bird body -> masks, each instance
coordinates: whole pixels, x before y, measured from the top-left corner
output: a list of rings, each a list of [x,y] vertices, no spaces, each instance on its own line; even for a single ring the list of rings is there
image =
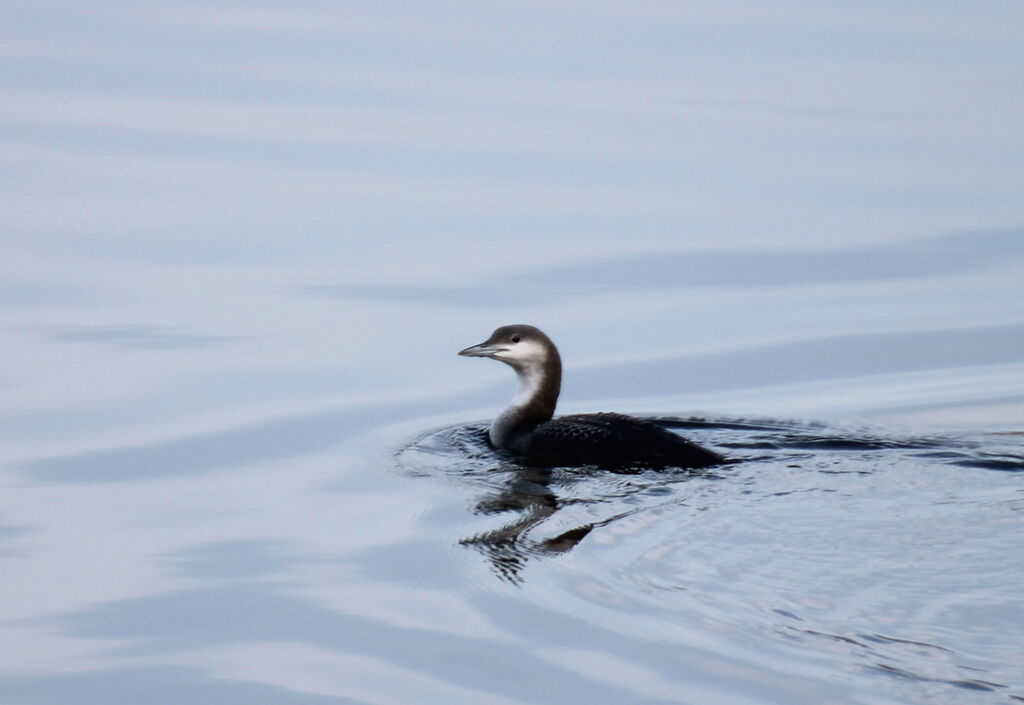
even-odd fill
[[[575,465],[592,464],[609,466],[646,465],[697,468],[728,462],[721,455],[696,445],[650,421],[615,413],[580,414],[553,418],[560,390],[562,368],[560,356],[553,342],[541,331],[533,326],[518,324],[498,328],[486,342],[461,350],[459,355],[497,359],[513,367],[519,379],[519,387],[511,403],[492,423],[489,433],[490,444],[534,462],[549,465]]]

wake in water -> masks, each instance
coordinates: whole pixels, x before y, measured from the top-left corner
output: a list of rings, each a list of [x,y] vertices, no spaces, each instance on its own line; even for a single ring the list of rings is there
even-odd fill
[[[477,547],[487,555],[500,578],[519,582],[522,568],[530,557],[565,553],[595,529],[640,512],[681,502],[675,494],[707,485],[693,482],[731,478],[742,486],[751,472],[776,472],[779,465],[788,469],[811,468],[823,475],[848,473],[869,474],[899,459],[1005,471],[1024,471],[1024,459],[1014,437],[1006,436],[1004,448],[990,435],[987,448],[981,440],[946,436],[905,438],[832,428],[819,424],[647,417],[667,430],[678,429],[712,447],[726,449],[740,469],[729,465],[699,470],[674,468],[654,469],[645,466],[604,468],[596,466],[550,468],[532,467],[488,445],[486,424],[445,427],[420,438],[398,454],[402,467],[411,474],[452,476],[486,488],[473,510],[479,515],[516,515],[515,520],[495,529],[465,539],[462,544]],[[551,536],[536,531],[563,510],[581,505],[619,510]],[[775,497],[787,492],[778,488]]]
[[[913,682],[926,690],[940,686],[1015,697],[1012,674],[1018,667],[1019,636],[979,641],[977,633],[1004,631],[1006,615],[1024,616],[1018,586],[1024,582],[1024,564],[1006,549],[1024,540],[1024,436],[1013,434],[903,436],[809,423],[663,418],[650,419],[739,461],[734,464],[698,471],[621,468],[611,471],[592,466],[544,469],[526,466],[488,446],[486,424],[447,427],[423,436],[398,452],[400,467],[414,475],[452,480],[479,488],[471,509],[479,525],[459,542],[482,553],[500,580],[524,585],[535,561],[562,557],[586,544],[583,578],[646,612],[655,611],[674,621],[771,634],[773,647],[821,657],[821,650],[860,662],[865,672]]]

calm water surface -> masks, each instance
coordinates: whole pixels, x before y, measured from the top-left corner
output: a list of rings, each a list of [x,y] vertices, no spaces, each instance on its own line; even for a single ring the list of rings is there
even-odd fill
[[[161,703],[782,704],[1012,703],[1024,700],[1024,328],[1024,12],[1017,3],[676,3],[498,4],[382,2],[369,8],[270,1],[256,5],[9,2],[0,7],[0,488],[0,705]],[[529,469],[493,453],[482,440],[486,422],[513,393],[505,367],[454,356],[507,322],[533,322],[553,335],[567,365],[561,412],[612,410],[641,414],[742,461],[709,473]]]

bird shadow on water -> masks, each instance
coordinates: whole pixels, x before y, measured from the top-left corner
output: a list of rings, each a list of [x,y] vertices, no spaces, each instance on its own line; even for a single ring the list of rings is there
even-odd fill
[[[923,462],[1006,471],[1024,471],[1024,457],[1014,453],[1002,453],[966,439],[943,437],[902,437],[812,423],[664,417],[647,417],[661,426],[724,453],[732,462],[700,470],[641,467],[604,468],[593,466],[544,468],[521,464],[512,457],[489,446],[486,423],[443,427],[420,437],[396,453],[400,468],[413,476],[442,478],[479,488],[469,510],[480,518],[508,518],[496,526],[476,531],[458,542],[485,556],[497,578],[517,585],[523,582],[525,568],[530,561],[567,554],[594,532],[641,513],[676,505],[682,511],[699,511],[698,505],[727,488],[753,502],[759,495],[783,495],[795,490],[778,483],[751,489],[760,476],[812,471],[820,478],[843,475],[868,475],[898,458],[915,458]],[[814,486],[816,491],[833,492],[825,479]]]

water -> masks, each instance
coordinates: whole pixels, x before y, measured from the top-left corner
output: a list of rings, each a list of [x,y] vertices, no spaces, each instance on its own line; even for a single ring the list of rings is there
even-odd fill
[[[0,9],[0,238],[0,484],[0,703],[730,703],[1008,703],[1024,698],[1023,430],[1024,426],[1024,78],[1019,6],[1013,3],[826,6],[810,3],[622,3],[294,5],[9,2]],[[705,474],[527,469],[492,455],[481,442],[481,426],[513,393],[508,369],[454,354],[510,322],[535,323],[559,343],[567,369],[561,412],[611,410],[649,415],[744,462]]]

